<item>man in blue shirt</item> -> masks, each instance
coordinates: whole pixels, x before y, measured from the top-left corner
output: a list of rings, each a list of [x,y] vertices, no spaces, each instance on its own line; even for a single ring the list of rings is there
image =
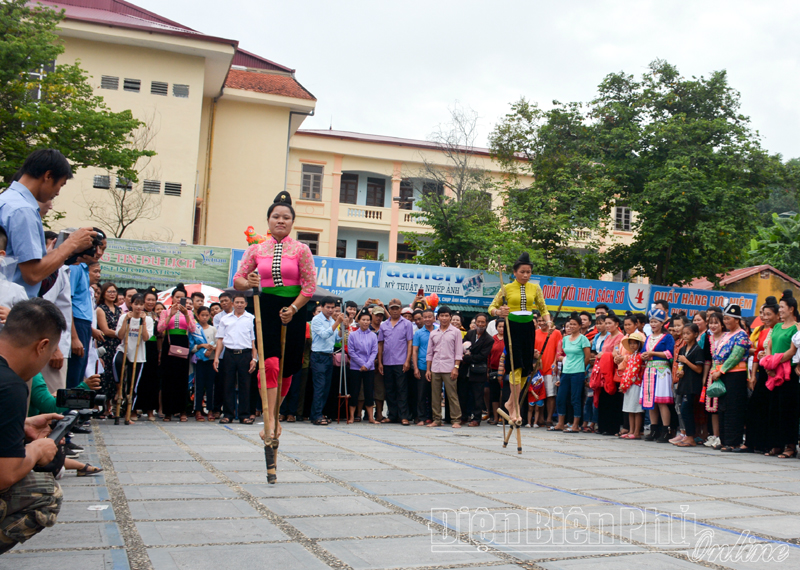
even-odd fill
[[[423,426],[432,423],[431,392],[431,384],[426,378],[427,366],[426,362],[428,345],[430,335],[435,329],[434,325],[435,317],[433,310],[427,308],[422,314],[423,327],[414,333],[413,342],[413,355],[412,359],[417,386],[417,412],[418,426]]]
[[[83,228],[74,232],[57,248],[49,253],[46,252],[44,233],[39,203],[45,203],[57,197],[61,188],[72,175],[72,170],[67,160],[59,151],[52,149],[36,150],[28,156],[18,174],[20,180],[12,182],[7,190],[0,195],[0,226],[4,228],[8,237],[6,256],[16,258],[17,264],[12,281],[24,287],[29,298],[39,296],[41,282],[60,268],[73,253],[89,249],[96,233],[89,228]]]
[[[328,398],[333,367],[333,354],[335,342],[342,340],[340,325],[345,321],[346,317],[344,313],[340,313],[336,318],[331,318],[337,301],[331,297],[327,297],[321,302],[322,311],[311,320],[311,330],[312,342],[310,358],[310,363],[313,385],[313,398],[310,413],[310,419],[316,425],[328,425],[322,413],[323,408]]]

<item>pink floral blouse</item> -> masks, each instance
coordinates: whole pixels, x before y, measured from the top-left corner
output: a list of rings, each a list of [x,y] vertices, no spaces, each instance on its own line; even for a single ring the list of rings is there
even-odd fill
[[[301,285],[301,295],[308,297],[313,296],[316,286],[316,271],[312,255],[307,245],[287,236],[279,242],[273,237],[263,243],[252,245],[246,250],[236,274],[234,278],[244,278],[256,268],[261,278],[261,287],[292,286]]]

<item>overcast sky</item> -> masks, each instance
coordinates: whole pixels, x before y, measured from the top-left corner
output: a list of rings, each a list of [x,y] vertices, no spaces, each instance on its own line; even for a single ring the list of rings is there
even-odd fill
[[[539,1],[409,0],[404,1],[250,0],[130,0],[135,4],[207,34],[238,39],[242,48],[297,70],[296,77],[318,100],[315,117],[306,120],[302,128],[327,128],[402,137],[426,139],[449,115],[448,107],[458,102],[480,114],[480,145],[485,145],[488,133],[509,109],[510,104],[523,96],[546,107],[554,101],[590,101],[604,75],[618,70],[640,76],[650,61],[660,57],[677,66],[683,76],[705,75],[714,70],[727,69],[730,84],[741,92],[742,113],[751,117],[753,127],[761,133],[763,147],[786,158],[800,157],[800,2],[788,0],[671,2],[636,0]]]

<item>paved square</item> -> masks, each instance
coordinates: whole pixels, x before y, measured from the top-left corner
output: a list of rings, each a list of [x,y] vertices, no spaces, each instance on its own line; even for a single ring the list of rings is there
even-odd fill
[[[114,426],[108,421],[95,423],[93,434],[74,438],[87,449],[81,457],[106,468],[101,476],[79,479],[69,472],[61,479],[65,500],[57,524],[0,558],[0,570],[25,570],[49,567],[91,569],[278,568],[349,568],[353,570],[391,568],[537,568],[573,570],[593,568],[635,569],[750,568],[786,570],[800,567],[800,462],[753,455],[728,456],[706,448],[678,449],[671,446],[584,434],[572,435],[525,429],[522,455],[501,446],[501,429],[489,425],[459,430],[361,424],[318,427],[305,423],[285,424],[278,460],[279,484],[267,485],[257,426],[139,421],[134,426]]]

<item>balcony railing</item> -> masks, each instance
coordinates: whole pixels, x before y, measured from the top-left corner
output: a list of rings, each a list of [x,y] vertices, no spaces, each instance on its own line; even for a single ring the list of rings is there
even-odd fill
[[[383,213],[382,209],[377,209],[362,207],[347,207],[347,218],[358,219],[375,220],[379,221],[383,219]]]

